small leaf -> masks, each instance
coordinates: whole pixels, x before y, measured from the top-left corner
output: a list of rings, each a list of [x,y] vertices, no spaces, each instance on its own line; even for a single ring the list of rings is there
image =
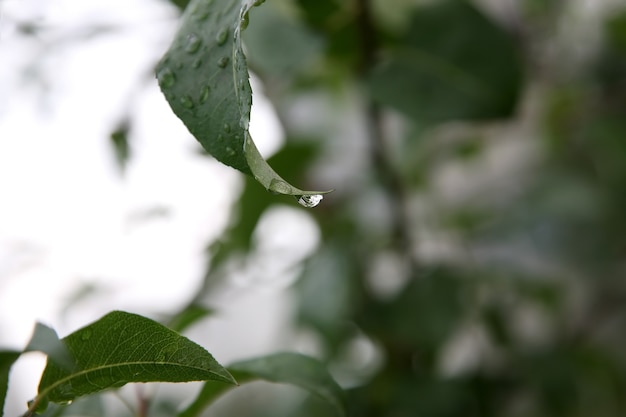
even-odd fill
[[[20,356],[22,352],[14,351],[0,351],[0,417],[2,417],[4,408],[5,400],[8,389],[9,372],[12,366],[17,360]]]
[[[156,72],[160,87],[174,112],[207,151],[219,161],[252,176],[268,190],[274,193],[298,196],[309,195],[320,195],[325,192],[299,190],[281,178],[267,163],[260,154],[248,132],[252,96],[247,65],[240,34],[247,24],[250,9],[263,1],[241,0],[192,0],[184,12],[182,25],[169,49],[157,66]]]
[[[71,369],[74,365],[74,361],[70,353],[64,344],[59,339],[55,330],[41,323],[36,323],[35,329],[32,337],[25,349],[24,352],[30,352],[37,351],[45,353],[48,356],[48,360],[65,369]]]
[[[240,384],[247,382],[258,380],[295,385],[306,390],[331,404],[339,416],[345,416],[347,410],[345,395],[341,387],[337,384],[321,362],[311,357],[295,353],[279,353],[234,363],[227,368],[235,376]],[[195,417],[200,415],[204,409],[232,386],[205,385],[191,405],[177,417]]]
[[[211,380],[236,384],[233,378],[205,349],[184,337],[156,322],[141,316],[120,311],[116,311],[106,315],[99,320],[69,335],[62,340],[74,359],[74,367],[69,370],[64,369],[49,360],[39,384],[39,393],[30,409],[44,407],[48,401],[65,403],[73,400],[77,397],[116,387],[120,387],[130,382],[181,382]]]

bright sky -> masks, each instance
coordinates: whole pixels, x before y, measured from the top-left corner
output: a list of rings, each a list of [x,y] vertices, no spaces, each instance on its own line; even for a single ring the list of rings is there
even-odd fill
[[[169,44],[177,24],[176,11],[166,3],[153,0],[91,0],[85,3],[73,0],[0,0],[0,215],[0,347],[23,348],[36,321],[48,323],[62,336],[116,308],[147,315],[172,311],[185,303],[198,287],[203,271],[202,253],[208,241],[218,236],[228,222],[228,209],[241,188],[241,174],[195,152],[198,146],[166,104],[150,71]],[[318,228],[305,210],[278,205],[264,217],[257,234],[259,259],[276,261],[238,267],[226,296],[214,301],[222,313],[195,340],[207,347],[221,362],[273,351],[291,302],[284,290],[294,277],[293,265],[312,252],[319,240]],[[13,367],[5,415],[22,414],[25,402],[34,396],[43,364],[43,357],[31,353]],[[279,148],[283,134],[271,107],[253,83],[255,98],[250,130],[264,156]],[[133,122],[131,142],[133,157],[123,177],[118,170],[107,138],[116,121],[129,114]],[[64,304],[88,282],[102,290],[64,312]],[[16,28],[26,23],[36,24],[41,30],[30,36],[21,35]],[[101,27],[107,31],[86,37],[94,27]]]

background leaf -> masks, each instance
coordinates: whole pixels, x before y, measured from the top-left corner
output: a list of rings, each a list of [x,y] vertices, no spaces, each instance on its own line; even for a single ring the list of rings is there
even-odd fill
[[[48,360],[65,369],[70,369],[75,365],[72,357],[65,345],[60,341],[55,331],[51,328],[41,323],[37,323],[32,337],[24,351],[25,352],[39,351],[44,353],[48,356]]]
[[[116,311],[106,315],[99,320],[65,337],[63,341],[71,353],[75,361],[74,369],[66,370],[49,361],[44,371],[39,387],[39,394],[36,401],[69,402],[77,397],[116,387],[120,387],[130,382],[181,382],[207,380],[212,380],[235,384],[234,379],[205,349],[162,325],[144,317],[120,311]]]
[[[261,380],[278,383],[290,384],[306,390],[331,404],[339,416],[345,416],[347,407],[344,393],[341,387],[337,384],[321,362],[311,357],[295,353],[277,353],[271,355],[237,362],[228,367],[229,371],[236,377],[239,383]],[[204,384],[205,385],[194,401],[179,417],[192,417],[200,415],[204,409],[214,401],[228,389],[233,387]]]
[[[420,122],[436,122],[454,119],[489,119],[509,116],[514,109],[521,84],[521,68],[518,50],[511,36],[465,1],[448,1],[416,9],[408,32],[402,42],[394,46],[380,65],[373,70],[370,79],[370,90],[373,97],[380,102],[396,109]]]

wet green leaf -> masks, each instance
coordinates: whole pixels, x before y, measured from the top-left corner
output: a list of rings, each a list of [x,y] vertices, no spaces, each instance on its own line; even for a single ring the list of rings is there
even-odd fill
[[[130,382],[180,382],[210,380],[234,384],[234,379],[205,349],[184,337],[156,322],[141,316],[119,311],[115,311],[62,339],[74,359],[73,369],[64,369],[49,360],[39,384],[39,392],[33,407],[45,408],[47,402],[67,403],[78,397],[111,388],[120,387]]]
[[[247,65],[240,33],[247,26],[249,9],[263,1],[241,0],[193,0],[186,8],[181,26],[171,46],[157,66],[157,77],[162,91],[174,112],[207,151],[219,161],[252,176],[272,193],[300,196],[324,194],[318,191],[304,191],[294,187],[278,175],[267,163],[260,154],[248,132],[252,96]]]

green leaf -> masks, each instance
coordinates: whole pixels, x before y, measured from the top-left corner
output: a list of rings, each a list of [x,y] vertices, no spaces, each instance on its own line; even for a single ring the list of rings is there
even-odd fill
[[[325,192],[313,191],[304,191],[294,187],[278,175],[267,163],[260,154],[248,132],[252,96],[247,65],[241,39],[241,32],[247,24],[249,10],[263,0],[192,0],[183,13],[182,25],[169,49],[157,66],[157,77],[162,91],[174,112],[207,151],[219,161],[252,176],[268,190],[274,193],[298,196],[320,195]],[[304,206],[309,200],[305,199],[301,201]]]
[[[238,362],[228,367],[229,371],[234,375],[240,384],[247,382],[258,380],[295,385],[306,390],[331,404],[339,416],[345,416],[347,410],[345,395],[341,387],[337,384],[321,362],[311,357],[295,353],[277,353],[271,355]],[[205,408],[231,387],[205,384],[198,396],[188,408],[178,415],[180,417],[195,417],[200,415]]]
[[[22,352],[14,351],[0,351],[0,417],[2,417],[5,403],[6,396],[8,389],[9,372],[12,366],[17,360],[20,356]]]
[[[346,416],[346,400],[342,389],[327,371],[325,365],[316,359],[298,353],[278,353],[267,356],[239,362],[233,364],[228,367],[230,371],[234,372],[242,381],[248,378],[264,380],[279,383],[286,383],[300,387],[325,400],[333,406],[339,416]]]
[[[24,350],[24,352],[30,352],[37,351],[45,353],[48,357],[48,361],[53,362],[57,365],[67,370],[72,368],[74,365],[74,361],[66,346],[60,341],[55,330],[41,323],[37,323],[30,341]]]
[[[455,1],[436,2],[433,6],[418,8],[413,16],[409,31],[399,44],[389,51],[385,59],[371,74],[369,82],[371,95],[381,103],[397,109],[419,122],[428,123],[459,119],[474,120],[490,119],[510,116],[515,108],[522,81],[520,52],[512,37],[465,1]]]
[[[64,369],[49,360],[39,384],[39,393],[30,409],[44,408],[48,401],[63,403],[71,401],[78,397],[111,388],[120,387],[130,382],[179,382],[211,380],[236,384],[233,378],[205,349],[184,337],[156,322],[141,316],[115,310],[99,320],[69,335],[62,340],[74,359],[74,367],[69,370]]]

